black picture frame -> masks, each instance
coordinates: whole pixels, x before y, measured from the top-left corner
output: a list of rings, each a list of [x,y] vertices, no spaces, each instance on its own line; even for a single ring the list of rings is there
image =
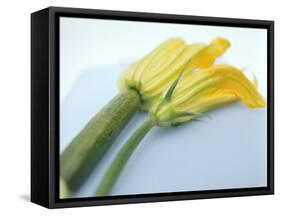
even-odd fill
[[[258,195],[274,194],[274,21],[240,19],[194,16],[146,13],[117,11],[84,9],[54,7],[50,7],[31,14],[31,201],[40,205],[50,208],[73,207],[99,205],[132,203],[198,199]],[[262,28],[267,29],[267,81],[268,94],[267,131],[267,174],[268,186],[252,188],[214,190],[190,192],[178,192],[155,194],[128,195],[103,197],[60,199],[58,195],[59,185],[59,93],[59,17],[78,17],[152,22],[191,24],[256,28]]]

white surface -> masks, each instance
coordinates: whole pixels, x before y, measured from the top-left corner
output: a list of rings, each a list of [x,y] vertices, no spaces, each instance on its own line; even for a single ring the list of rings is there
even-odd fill
[[[205,119],[205,122],[192,122],[176,128],[154,128],[145,138],[138,149],[129,161],[112,194],[124,194],[198,190],[262,186],[266,186],[266,110],[248,110],[243,104],[240,103],[209,113],[212,119]],[[104,88],[104,86],[111,86],[116,80],[121,67],[115,66],[86,72],[77,81],[61,106],[61,144],[62,150],[95,113],[99,111],[101,107],[109,101],[116,92],[116,88]],[[75,196],[91,196],[100,179],[122,145],[137,127],[147,116],[143,113],[136,116],[114,143],[110,150],[79,193]],[[102,96],[93,98],[93,92],[102,92]],[[107,73],[113,74],[108,77]],[[95,81],[95,86],[91,84]]]
[[[246,68],[247,72],[255,74],[260,82],[259,90],[266,96],[267,44],[267,31],[263,29],[244,28],[191,25],[159,23],[123,21],[95,19],[73,18],[60,18],[60,28],[61,42],[60,46],[61,56],[61,100],[62,102],[76,80],[86,71],[92,70],[97,67],[111,66],[133,61],[141,58],[165,40],[176,37],[183,38],[188,44],[202,42],[208,43],[216,37],[226,37],[231,43],[231,48],[222,56],[229,61],[226,62],[242,69]],[[109,72],[107,76],[112,76]]]
[[[121,21],[75,18],[60,18],[60,49],[61,53],[60,64],[61,71],[60,78],[61,109],[60,114],[60,141],[62,150],[95,114],[118,93],[117,84],[118,77],[132,63],[133,59],[139,59],[164,40],[173,37],[180,37],[185,39],[187,43],[202,42],[207,43],[216,37],[224,37],[229,39],[232,45],[220,61],[229,63],[239,68],[248,66],[248,70],[253,70],[259,82],[260,92],[266,97],[267,69],[267,31],[263,29],[240,28],[191,25]],[[205,123],[191,122],[186,125],[175,128],[156,128],[149,132],[129,161],[113,190],[111,195],[152,193],[240,188],[267,186],[267,159],[266,155],[267,137],[266,109],[250,110],[242,104],[235,105],[210,113],[212,120],[206,119]],[[136,116],[130,124],[122,133],[121,137],[114,142],[110,150],[103,159],[82,188],[75,196],[80,197],[91,197],[103,175],[120,148],[147,116],[144,114]]]
[[[58,0],[54,1],[47,0],[11,1],[2,2],[0,10],[1,36],[0,44],[1,64],[0,94],[1,98],[0,116],[1,138],[1,144],[2,148],[0,160],[0,168],[2,172],[0,180],[1,193],[0,200],[1,204],[0,215],[20,215],[24,214],[29,216],[48,215],[74,216],[79,215],[87,216],[98,215],[120,215],[124,216],[139,215],[187,215],[200,216],[211,215],[222,216],[253,215],[257,216],[272,215],[278,215],[281,210],[280,201],[280,155],[280,132],[281,86],[276,84],[276,122],[275,150],[276,196],[259,196],[232,198],[170,202],[94,207],[47,210],[28,201],[30,188],[30,20],[29,13],[51,5],[119,10],[147,11],[151,12],[185,14],[217,16],[264,19],[275,19],[276,53],[276,83],[277,84],[281,82],[280,72],[281,66],[279,59],[281,55],[281,45],[278,40],[281,36],[281,19],[279,2],[275,0],[262,1],[256,2],[240,0],[230,1],[215,0],[211,1],[199,0],[190,2],[185,0],[159,1],[143,0],[139,1],[121,0],[111,0],[95,1],[91,0],[81,1]]]

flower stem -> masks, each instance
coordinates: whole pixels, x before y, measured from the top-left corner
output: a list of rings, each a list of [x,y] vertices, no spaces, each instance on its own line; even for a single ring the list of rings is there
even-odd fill
[[[138,145],[144,137],[149,131],[152,128],[156,125],[156,119],[153,117],[149,117],[133,134],[127,141],[123,146],[114,159],[109,168],[103,177],[100,183],[97,188],[95,195],[98,196],[107,196],[110,192],[126,164],[130,157],[133,153],[137,147]]]

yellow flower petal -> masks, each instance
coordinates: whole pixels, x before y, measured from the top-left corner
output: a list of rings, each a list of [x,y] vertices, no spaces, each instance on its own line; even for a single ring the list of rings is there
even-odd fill
[[[146,83],[142,90],[142,94],[147,96],[150,97],[161,94],[165,88],[166,89],[173,81],[178,75],[181,70],[183,70],[183,69],[188,61],[201,50],[207,46],[204,44],[194,44],[187,46],[184,51],[180,54],[176,60],[162,71],[161,72],[160,70],[161,74],[146,73],[148,74],[142,78],[142,83]]]
[[[211,96],[203,98],[199,100],[194,104],[189,106],[189,108],[190,112],[202,114],[210,110],[224,106],[235,102],[239,101],[239,98],[237,96],[230,94],[222,93],[218,93]],[[179,123],[183,123],[197,116],[186,116],[188,117],[184,117],[176,119],[176,122]]]
[[[266,102],[257,90],[257,82],[255,77],[253,83],[238,69],[232,66],[226,65],[217,65],[189,74],[183,74],[176,86],[173,85],[169,88],[175,89],[167,100],[168,93],[165,93],[156,105],[149,111],[157,118],[159,122],[158,124],[162,126],[180,124],[193,118],[207,111],[236,101],[241,100],[250,108],[257,108],[266,106]]]
[[[203,68],[210,66],[215,61],[217,57],[222,55],[229,46],[230,48],[230,43],[228,40],[221,38],[215,38],[211,43],[206,49],[205,52],[200,53],[202,54],[197,58],[199,59],[199,63],[198,64]]]
[[[244,102],[248,107],[253,108],[260,107],[264,107],[266,103],[261,95],[260,95],[255,86],[240,70],[234,67],[226,65],[216,65],[204,70],[202,70],[189,76],[185,76],[185,78],[178,86],[175,91],[174,96],[172,103],[177,107],[181,109],[189,109],[189,105],[195,102],[199,99],[205,96],[211,95],[215,93],[224,93],[231,94],[236,96]]]
[[[158,67],[160,68],[157,70],[160,70],[169,64],[185,49],[186,45],[184,40],[176,38],[177,39],[170,39],[162,43],[151,52],[144,57],[144,58],[139,61],[135,63],[125,71],[122,75],[119,80],[119,86],[121,91],[131,87],[138,89],[141,81],[141,76],[144,76],[148,71],[151,73],[156,73],[155,68]]]
[[[122,92],[130,88],[138,89],[143,101],[143,108],[148,109],[160,97],[164,90],[166,90],[184,68],[184,73],[191,73],[194,68],[202,68],[212,65],[215,59],[219,56],[228,48],[230,44],[226,39],[216,38],[209,44],[199,43],[188,45],[181,39],[171,39],[163,43],[142,59],[131,66],[120,78],[119,83],[119,87]]]
[[[146,95],[153,96],[161,94],[163,92],[163,88],[160,86],[165,83],[170,85],[173,80],[177,77],[179,72],[184,68],[184,74],[188,74],[192,72],[196,68],[204,68],[209,66],[213,64],[217,57],[223,54],[226,49],[230,46],[230,42],[228,40],[220,38],[216,38],[209,44],[195,44],[191,45],[186,48],[184,53],[169,67],[163,72],[164,76],[159,77],[155,77],[152,80],[150,76],[148,79],[144,80],[146,84],[145,88],[143,90],[143,94]],[[177,73],[173,72],[177,70]]]

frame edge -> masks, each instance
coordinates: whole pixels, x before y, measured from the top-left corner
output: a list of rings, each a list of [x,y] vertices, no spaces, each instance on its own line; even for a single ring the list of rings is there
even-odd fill
[[[49,187],[50,189],[49,180],[49,41],[49,9],[47,8],[31,14],[31,202],[41,205],[45,207],[49,208]]]

